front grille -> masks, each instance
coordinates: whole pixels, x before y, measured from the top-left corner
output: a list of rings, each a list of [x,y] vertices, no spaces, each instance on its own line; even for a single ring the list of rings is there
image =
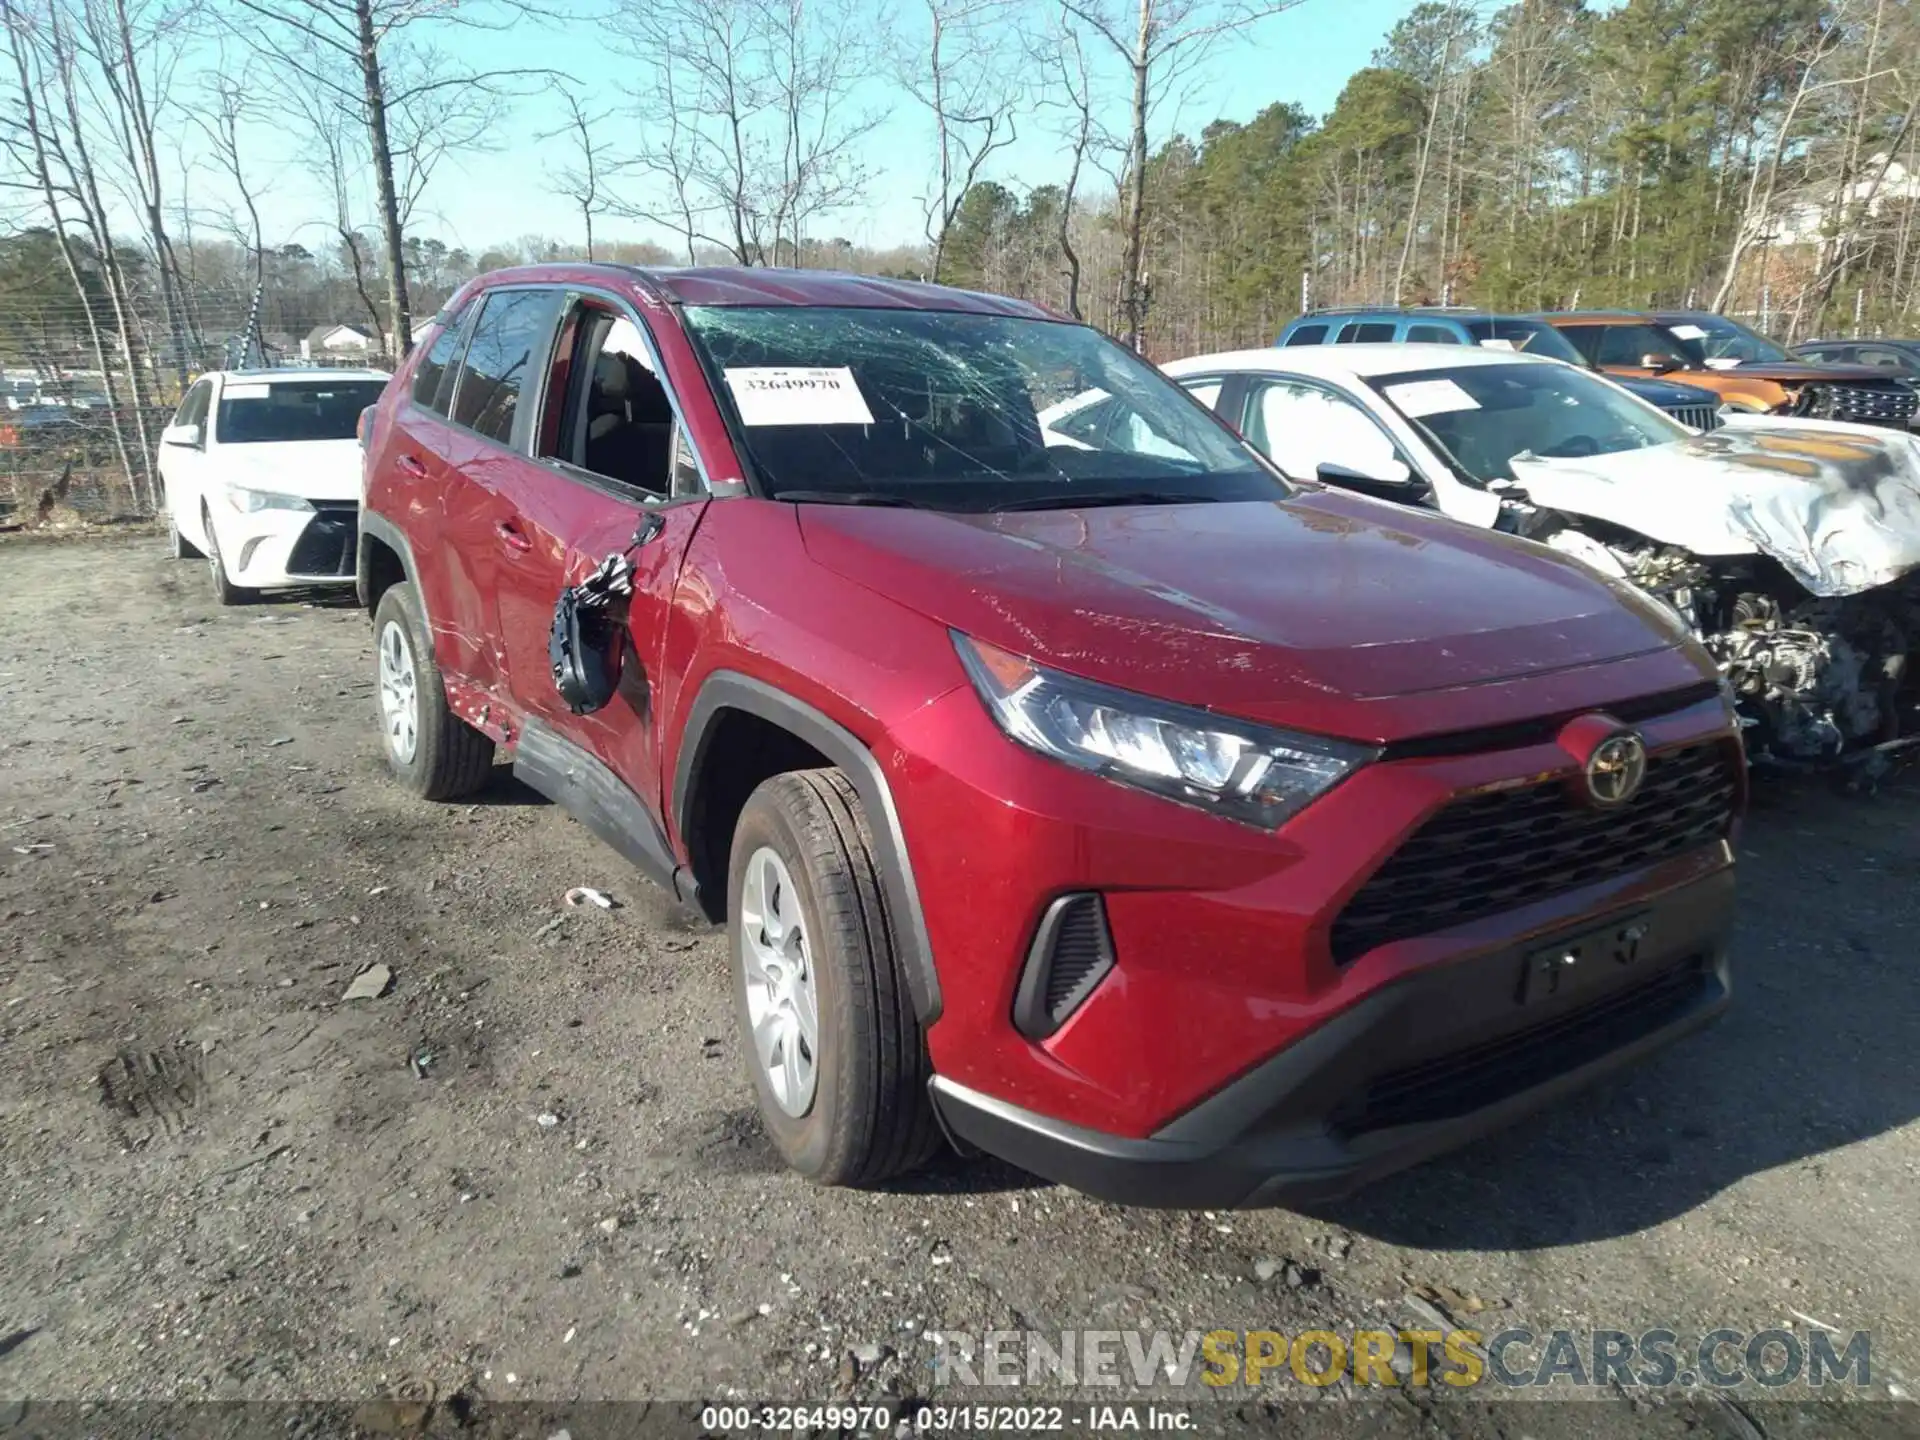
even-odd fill
[[[1335,920],[1331,935],[1333,958],[1342,965],[1382,944],[1437,932],[1625,874],[1724,837],[1731,822],[1737,779],[1733,756],[1722,742],[1711,741],[1652,756],[1641,789],[1627,805],[1605,811],[1580,804],[1560,779],[1461,798],[1434,815],[1376,871]]]
[[[1880,386],[1823,383],[1807,385],[1795,400],[1794,413],[1805,417],[1868,424],[1905,427],[1920,407],[1920,398],[1911,387],[1895,384]]]
[[[1718,429],[1724,422],[1715,405],[1684,405],[1670,408],[1665,411],[1675,420],[1682,424],[1703,432]]]
[[[288,574],[297,576],[343,577],[355,574],[358,536],[358,506],[354,502],[312,502],[317,513],[292,547],[287,564]]]
[[[1330,1117],[1335,1128],[1344,1135],[1455,1118],[1522,1092],[1599,1059],[1668,1024],[1688,1009],[1701,994],[1709,972],[1697,957],[1644,983],[1574,1010],[1545,1023],[1376,1077],[1364,1090],[1341,1105]]]

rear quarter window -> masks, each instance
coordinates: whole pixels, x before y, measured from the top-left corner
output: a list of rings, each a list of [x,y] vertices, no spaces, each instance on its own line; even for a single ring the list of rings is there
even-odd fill
[[[465,306],[446,321],[416,369],[410,394],[413,403],[443,415],[448,414],[454,372],[470,306]]]
[[[1297,327],[1286,339],[1285,345],[1290,346],[1319,345],[1324,342],[1328,326],[1324,324],[1310,324]]]

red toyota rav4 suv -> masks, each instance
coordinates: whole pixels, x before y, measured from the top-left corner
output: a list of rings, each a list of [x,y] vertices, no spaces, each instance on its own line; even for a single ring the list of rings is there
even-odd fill
[[[924,1159],[945,1134],[1105,1198],[1184,1206],[1327,1196],[1522,1115],[1700,1025],[1727,1002],[1733,830],[1745,799],[1740,741],[1711,664],[1667,612],[1545,548],[1283,478],[1185,392],[1099,333],[1024,303],[910,283],[816,273],[565,265],[490,273],[455,296],[370,414],[359,584],[373,616],[387,758],[419,795],[446,799],[484,784],[496,756],[730,934],[735,1004],[764,1124],[791,1165],[823,1183],[876,1183]],[[631,584],[577,587],[612,557],[624,555]],[[563,644],[582,606],[605,620]]]

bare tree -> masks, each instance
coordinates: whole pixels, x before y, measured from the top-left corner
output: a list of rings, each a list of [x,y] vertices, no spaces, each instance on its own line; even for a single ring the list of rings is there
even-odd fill
[[[1740,225],[1730,246],[1726,263],[1711,309],[1721,312],[1731,300],[1745,254],[1771,231],[1782,162],[1796,134],[1797,122],[1810,96],[1833,85],[1850,83],[1842,80],[1816,81],[1814,76],[1835,51],[1843,37],[1839,26],[1821,26],[1806,46],[1793,58],[1799,77],[1791,100],[1773,128],[1767,162],[1753,164]]]
[[[1401,252],[1395,271],[1392,289],[1394,304],[1401,302],[1420,224],[1422,201],[1443,106],[1452,89],[1453,67],[1456,52],[1470,32],[1472,24],[1471,10],[1464,0],[1448,0],[1442,48],[1433,72],[1426,80],[1428,88],[1428,112],[1419,152]]]
[[[619,213],[672,225],[683,237],[691,259],[697,244],[719,245],[742,265],[768,264],[802,254],[808,222],[861,200],[869,177],[857,154],[857,143],[881,118],[853,108],[853,92],[871,68],[865,34],[872,32],[871,14],[817,0],[623,0],[614,18],[654,100],[638,111],[649,138],[634,157],[635,169],[666,192],[618,204]]]
[[[568,116],[565,125],[538,136],[544,142],[564,138],[574,149],[575,160],[555,171],[556,192],[570,200],[581,211],[587,260],[595,260],[595,218],[607,212],[610,204],[608,185],[625,167],[625,162],[608,156],[597,128],[618,112],[611,107],[591,112],[583,108],[572,87],[563,83],[558,88]]]
[[[924,198],[931,279],[942,278],[948,238],[965,197],[992,156],[1017,140],[1016,115],[1024,100],[1011,0],[921,0],[923,29],[914,40],[903,39],[896,64],[904,86],[927,111],[934,127],[936,169],[933,188]]]
[[[1090,168],[1100,167],[1100,157],[1118,154],[1119,147],[1097,118],[1102,103],[1096,92],[1096,78],[1080,33],[1068,11],[1059,7],[1049,14],[1047,25],[1035,37],[1033,49],[1037,68],[1045,79],[1038,93],[1040,110],[1055,114],[1055,131],[1064,146],[1067,168],[1054,221],[1054,241],[1064,268],[1066,310],[1076,319],[1084,319],[1081,295],[1085,265],[1073,232],[1081,217],[1082,188]]]
[[[1125,12],[1102,0],[1063,0],[1063,9],[1109,47],[1125,68],[1131,94],[1123,216],[1124,250],[1118,297],[1129,343],[1137,350],[1143,346],[1147,308],[1145,257],[1149,125],[1156,105],[1176,88],[1222,39],[1243,32],[1258,21],[1297,5],[1301,0],[1130,0]]]
[[[501,85],[536,72],[515,68],[479,71],[452,68],[416,29],[498,30],[528,11],[518,0],[231,0],[241,32],[251,44],[353,116],[364,137],[373,176],[384,259],[388,321],[395,351],[404,356],[411,348],[413,327],[404,249],[404,221],[409,202],[397,177],[403,146],[395,142],[396,121],[411,109],[415,117],[415,154],[445,155],[447,144],[427,141],[432,123],[422,107],[452,94],[471,104],[476,96],[496,96]]]
[[[109,410],[116,453],[134,503],[157,511],[159,500],[142,439],[137,466],[122,423],[120,396],[112,365],[107,362],[106,343],[94,311],[93,300],[72,236],[68,232],[63,203],[72,193],[56,181],[52,156],[58,144],[49,137],[54,120],[42,111],[39,99],[45,88],[44,70],[30,59],[31,40],[27,24],[11,0],[0,0],[18,89],[17,133],[8,135],[9,149],[22,140],[29,172],[46,212],[84,320],[91,351],[101,375]],[[131,380],[136,373],[128,352],[128,375]],[[135,412],[139,408],[136,384]]]
[[[265,249],[258,202],[260,195],[243,160],[242,125],[259,117],[246,87],[232,77],[223,62],[206,83],[205,102],[198,109],[194,120],[205,139],[215,164],[238,197],[245,221],[232,227],[251,257],[253,286],[257,289],[265,280]]]
[[[160,126],[166,124],[172,73],[184,50],[190,12],[168,0],[78,0],[78,39],[107,97],[99,103],[131,180],[132,198],[141,215],[153,260],[176,385],[184,391],[190,364],[186,308],[179,264],[165,221],[166,205],[162,178]]]

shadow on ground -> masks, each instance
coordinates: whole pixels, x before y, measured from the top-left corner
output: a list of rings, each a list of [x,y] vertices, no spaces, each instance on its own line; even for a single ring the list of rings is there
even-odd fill
[[[1920,911],[1920,776],[1909,770],[1872,797],[1840,796],[1816,779],[1759,784],[1740,848],[1740,918],[1734,949],[1735,1003],[1719,1022],[1637,1068],[1509,1131],[1368,1188],[1315,1213],[1392,1243],[1431,1249],[1516,1250],[1584,1243],[1639,1231],[1683,1214],[1750,1175],[1815,1160],[1825,1153],[1908,1124],[1920,1115],[1920,1007],[1912,973],[1912,926]]]

